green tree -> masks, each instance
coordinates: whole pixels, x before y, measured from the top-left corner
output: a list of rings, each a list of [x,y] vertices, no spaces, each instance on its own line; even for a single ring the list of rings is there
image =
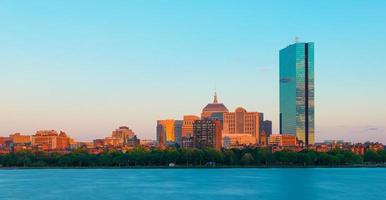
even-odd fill
[[[241,159],[241,163],[244,165],[250,165],[254,160],[254,159],[251,153],[245,153]]]

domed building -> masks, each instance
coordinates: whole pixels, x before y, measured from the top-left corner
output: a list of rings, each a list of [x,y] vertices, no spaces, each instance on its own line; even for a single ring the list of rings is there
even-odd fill
[[[221,114],[226,113],[229,111],[223,103],[219,103],[218,101],[216,91],[214,95],[214,96],[214,100],[213,103],[210,103],[205,106],[202,111],[201,115],[201,119],[209,118],[217,114],[223,115]],[[221,118],[223,117],[221,116],[220,116]]]

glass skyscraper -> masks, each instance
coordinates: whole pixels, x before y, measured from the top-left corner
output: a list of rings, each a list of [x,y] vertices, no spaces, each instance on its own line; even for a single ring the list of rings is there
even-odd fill
[[[314,43],[298,43],[298,42],[280,50],[280,134],[291,134],[296,135],[298,139],[302,141],[304,145],[314,144],[315,140],[314,125]]]

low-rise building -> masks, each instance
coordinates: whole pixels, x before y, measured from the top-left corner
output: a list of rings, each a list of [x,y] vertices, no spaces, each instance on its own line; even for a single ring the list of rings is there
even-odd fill
[[[259,140],[254,136],[250,134],[223,134],[222,136],[223,144],[224,148],[239,148],[247,146],[252,146],[257,144],[257,140]]]
[[[269,145],[274,146],[282,146],[287,147],[294,146],[298,146],[298,144],[297,139],[295,135],[287,134],[272,134],[271,136],[270,134],[268,141],[269,141]]]
[[[29,135],[22,135],[19,133],[14,133],[9,136],[11,139],[13,144],[24,144],[31,143],[31,136]]]
[[[48,151],[67,150],[69,147],[69,137],[63,132],[61,131],[58,135],[57,131],[53,130],[41,130],[36,132],[36,134],[32,136],[32,145],[40,150]]]

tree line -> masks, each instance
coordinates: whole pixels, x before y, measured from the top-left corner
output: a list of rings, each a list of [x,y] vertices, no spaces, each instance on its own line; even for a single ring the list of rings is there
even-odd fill
[[[301,152],[283,151],[273,152],[269,149],[259,148],[232,149],[219,151],[212,149],[172,149],[160,150],[158,149],[148,150],[141,148],[137,148],[126,152],[114,151],[108,151],[98,154],[89,154],[86,150],[79,149],[67,154],[40,152],[22,151],[14,153],[0,155],[0,166],[5,167],[162,167],[169,166],[170,162],[179,167],[194,167],[217,166],[221,167],[244,166],[258,167],[271,166],[349,166],[368,163],[375,164],[382,164],[386,163],[386,151],[376,151],[369,150],[363,155],[357,155],[349,151],[339,150],[335,150],[325,153],[306,150]]]

